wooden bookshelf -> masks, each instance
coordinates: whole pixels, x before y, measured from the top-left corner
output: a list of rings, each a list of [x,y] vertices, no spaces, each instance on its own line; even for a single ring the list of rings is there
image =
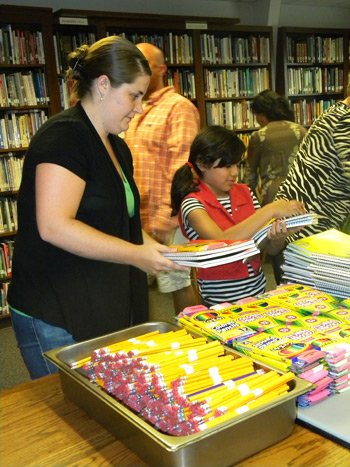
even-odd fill
[[[328,107],[346,96],[346,89],[349,70],[349,30],[337,29],[305,28],[297,28],[281,27],[278,32],[276,88],[279,93],[287,96],[294,110],[296,122],[308,126]]]
[[[58,33],[72,27],[74,21],[79,31],[93,28],[96,33],[96,39],[115,34],[124,36],[135,43],[142,42],[150,42],[162,49],[164,53],[168,69],[166,84],[173,84],[178,91],[193,101],[199,110],[202,126],[212,123],[220,124],[237,130],[247,144],[249,134],[258,127],[250,108],[253,96],[265,88],[271,88],[272,50],[272,27],[237,26],[238,19],[135,14],[64,9],[55,12],[54,29]],[[212,60],[206,60],[209,44],[220,47],[220,42],[226,42],[226,48],[218,52],[221,58],[223,51],[225,58],[219,63],[211,53]],[[227,83],[228,75],[236,85],[236,92],[227,89],[227,85],[218,92],[213,90],[215,85],[209,86],[209,82]],[[246,52],[244,56],[235,55],[235,51],[245,47]],[[250,51],[255,38],[256,55]],[[212,117],[215,112],[216,118]],[[227,55],[228,46],[230,50]]]
[[[0,114],[0,318],[8,318],[7,289],[11,276],[11,263],[14,237],[17,230],[17,195],[21,179],[24,154],[32,137],[40,126],[53,114],[59,111],[57,96],[58,92],[54,63],[52,33],[53,12],[51,8],[36,8],[20,6],[0,5]]]

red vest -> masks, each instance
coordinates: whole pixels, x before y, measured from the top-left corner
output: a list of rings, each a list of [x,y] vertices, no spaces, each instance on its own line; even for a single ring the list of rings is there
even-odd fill
[[[192,192],[184,198],[192,197],[198,199],[204,206],[209,215],[223,231],[241,222],[251,215],[255,213],[255,209],[249,188],[245,185],[241,184],[234,184],[229,193],[231,202],[232,211],[232,215],[223,207],[214,194],[202,180],[198,186],[200,192]],[[204,280],[229,280],[245,278],[249,276],[247,264],[240,261],[235,262],[209,268],[198,268],[197,277]],[[261,266],[260,255],[249,259],[250,264],[256,273]],[[186,233],[182,222],[181,213],[178,214],[179,221],[182,232],[186,237]]]

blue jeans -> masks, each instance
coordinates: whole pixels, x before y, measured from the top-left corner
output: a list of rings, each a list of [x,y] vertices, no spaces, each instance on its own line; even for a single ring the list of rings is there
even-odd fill
[[[58,372],[58,368],[46,359],[42,354],[47,351],[60,347],[77,343],[68,332],[62,328],[50,325],[38,319],[21,315],[10,308],[11,319],[14,331],[21,354],[25,364],[29,372],[31,379],[35,379]]]

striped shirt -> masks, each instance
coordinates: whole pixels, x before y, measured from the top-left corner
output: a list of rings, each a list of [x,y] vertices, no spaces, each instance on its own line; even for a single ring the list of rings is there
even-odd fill
[[[186,98],[176,93],[174,87],[169,86],[153,93],[142,114],[135,116],[130,123],[129,128],[125,135],[125,140],[132,152],[134,167],[134,178],[141,196],[140,210],[142,227],[146,232],[154,235],[164,241],[161,237],[161,232],[169,232],[178,225],[177,216],[171,217],[171,200],[170,193],[172,180],[176,170],[187,161],[191,144],[199,129],[199,114],[197,108]]]
[[[266,283],[266,279],[261,268],[256,276],[248,261],[248,267],[249,277],[232,280],[206,280],[198,279],[199,292],[204,302],[210,306],[227,301],[233,303],[243,298],[250,296],[255,296],[265,292]],[[190,225],[188,221],[188,216],[190,212],[196,209],[205,209],[204,205],[196,198],[188,197],[181,203],[181,215],[186,234],[189,240],[195,240],[199,239],[199,235]],[[222,198],[217,199],[227,211],[232,214],[231,202],[229,196]],[[251,195],[253,200],[254,208],[259,210],[260,204],[251,190]]]

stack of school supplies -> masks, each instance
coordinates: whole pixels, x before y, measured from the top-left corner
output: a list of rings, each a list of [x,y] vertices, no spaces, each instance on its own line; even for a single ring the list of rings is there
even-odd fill
[[[206,268],[225,264],[245,259],[260,254],[260,250],[257,249],[253,240],[246,240],[232,241],[228,240],[220,241],[216,240],[206,241],[196,240],[180,245],[171,245],[176,251],[168,253],[169,252],[161,253],[166,257],[181,265],[192,267]]]
[[[73,362],[71,366],[86,375],[92,381],[136,412],[160,431],[176,436],[184,436],[200,432],[268,402],[272,402],[290,390],[288,383],[294,379],[293,372],[281,375],[274,371],[256,370],[252,359],[225,354],[224,347],[217,341],[207,343],[205,338],[194,338],[182,329],[161,334],[157,331],[146,334],[93,351],[90,357],[78,362]]]
[[[308,214],[298,215],[281,219],[281,224],[284,220],[288,229],[290,228],[306,226],[306,225],[317,224],[318,220],[317,214],[313,213],[306,213]],[[272,223],[277,219],[273,219],[270,221],[252,237],[255,241],[258,246],[267,236],[267,233]]]
[[[239,312],[243,308],[232,306],[219,310],[212,310],[200,305],[186,308],[177,317],[177,322],[179,326],[183,327],[189,331],[218,340],[224,344],[229,345],[233,344],[236,341],[253,335],[257,331],[236,320],[239,316],[238,310]]]
[[[258,297],[249,297],[239,301],[234,305],[227,303],[220,304],[208,309],[202,305],[187,308],[180,314],[179,325],[206,336],[217,339],[246,355],[251,357],[265,365],[284,371],[291,371],[300,377],[315,384],[313,390],[300,397],[300,405],[305,406],[314,404],[333,394],[350,388],[350,359],[347,354],[350,349],[350,299],[341,300],[336,297],[306,285],[292,283],[283,285]],[[214,333],[211,328],[211,324],[220,321],[219,316],[224,324],[229,319],[235,332],[233,336]],[[198,318],[207,323],[198,326]],[[251,335],[245,335],[247,329],[252,331]],[[335,349],[342,349],[334,356]],[[244,326],[244,332],[238,333],[238,329],[243,330]]]
[[[350,298],[350,285],[349,281],[350,273],[350,235],[344,233],[334,229],[297,240],[289,244],[284,252],[283,277],[289,281],[302,283],[342,298]]]
[[[301,396],[298,397],[297,401],[299,406],[304,407],[312,405],[323,400],[331,395],[331,392],[329,388],[333,380],[329,375],[324,362],[325,352],[317,350],[312,350],[310,351],[304,352],[295,358],[291,368],[294,373],[300,377],[314,384],[314,389]]]
[[[325,357],[326,367],[328,368],[329,374],[332,379],[330,386],[330,390],[332,394],[342,393],[350,389],[350,343],[339,343],[339,344],[327,350]]]

